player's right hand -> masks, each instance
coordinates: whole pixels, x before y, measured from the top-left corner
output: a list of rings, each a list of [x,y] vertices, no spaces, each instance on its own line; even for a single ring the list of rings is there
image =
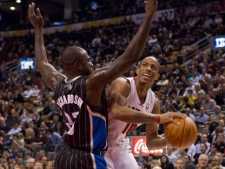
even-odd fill
[[[29,20],[34,27],[34,28],[43,27],[44,23],[44,21],[39,8],[36,8],[36,14],[34,9],[35,7],[35,3],[32,2],[29,6],[28,12],[28,16]]]
[[[146,4],[145,8],[146,14],[147,15],[151,17],[153,17],[157,9],[158,5],[158,1],[156,0],[145,0],[145,4]]]
[[[174,123],[178,125],[180,124],[178,122],[173,119],[176,118],[186,118],[186,115],[182,113],[178,112],[169,112],[167,113],[158,115],[160,116],[160,119],[159,124],[165,124],[173,122]]]

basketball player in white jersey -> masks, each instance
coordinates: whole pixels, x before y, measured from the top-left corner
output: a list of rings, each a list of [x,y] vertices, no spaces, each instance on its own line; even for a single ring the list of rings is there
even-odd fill
[[[112,84],[107,91],[107,97],[109,98],[110,108],[110,112],[108,118],[108,149],[104,155],[104,157],[107,163],[107,169],[138,169],[137,163],[133,155],[130,150],[129,141],[128,137],[127,139],[125,135],[134,129],[141,124],[146,123],[146,145],[150,150],[164,148],[167,144],[165,138],[159,137],[158,134],[158,123],[163,124],[170,122],[174,122],[172,117],[186,118],[183,114],[176,112],[172,112],[159,115],[160,113],[160,104],[154,93],[151,89],[152,84],[157,80],[160,76],[158,72],[160,66],[156,58],[152,57],[147,57],[141,61],[139,66],[136,72],[138,77],[126,78],[119,78],[113,81]]]

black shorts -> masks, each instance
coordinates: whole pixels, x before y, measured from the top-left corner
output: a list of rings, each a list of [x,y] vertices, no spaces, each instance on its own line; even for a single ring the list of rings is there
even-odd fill
[[[100,153],[92,153],[85,151],[80,150],[72,148],[66,143],[64,141],[58,146],[54,166],[55,164],[54,169],[106,169],[106,162],[102,156],[100,156]]]

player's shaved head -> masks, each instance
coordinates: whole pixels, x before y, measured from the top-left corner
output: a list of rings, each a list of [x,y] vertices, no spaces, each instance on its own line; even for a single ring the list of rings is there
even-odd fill
[[[68,47],[67,50],[66,48],[62,54],[61,59],[61,63],[64,69],[65,68],[67,68],[65,67],[71,65],[77,61],[81,61],[80,62],[84,59],[85,54],[86,56],[86,51],[83,49],[79,47],[75,46],[70,46],[72,47]]]

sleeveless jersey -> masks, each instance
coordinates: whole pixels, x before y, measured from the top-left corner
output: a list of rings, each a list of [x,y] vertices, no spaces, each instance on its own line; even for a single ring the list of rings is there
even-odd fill
[[[94,110],[90,108],[87,104],[86,99],[86,76],[80,76],[68,81],[64,80],[60,81],[57,86],[55,94],[55,98],[57,105],[61,108],[63,116],[64,116],[63,120],[66,128],[67,133],[63,137],[65,143],[69,145],[72,148],[85,151],[96,154],[100,154],[100,151],[104,150],[107,146],[107,141],[106,137],[107,133],[107,110],[105,93],[103,90],[101,100],[101,105]]]
[[[137,127],[141,125],[142,124],[133,124],[125,122],[115,119],[112,118],[111,112],[110,111],[108,118],[108,145],[110,146],[119,144],[123,144],[124,141],[127,133],[131,132],[133,130]],[[127,78],[127,80],[129,80],[131,89],[129,94],[127,98],[126,99],[126,105],[131,108],[133,109],[147,113],[151,113],[154,106],[155,99],[155,95],[153,91],[150,89],[148,90],[146,98],[144,104],[141,104],[136,90],[136,87],[134,78]]]

